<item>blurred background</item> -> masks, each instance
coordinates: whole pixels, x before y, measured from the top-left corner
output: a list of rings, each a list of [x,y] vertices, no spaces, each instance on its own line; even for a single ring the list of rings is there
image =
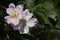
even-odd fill
[[[0,40],[60,40],[60,0],[0,0]],[[28,8],[30,11],[31,12],[35,15],[33,16],[36,17],[38,21],[38,23],[35,27],[31,28],[30,27],[30,31],[29,34],[19,34],[19,32],[18,31],[14,31],[10,26],[11,25],[8,25],[5,21],[4,17],[7,15],[6,10],[6,9],[10,3],[14,3],[15,5],[24,4],[24,9]]]

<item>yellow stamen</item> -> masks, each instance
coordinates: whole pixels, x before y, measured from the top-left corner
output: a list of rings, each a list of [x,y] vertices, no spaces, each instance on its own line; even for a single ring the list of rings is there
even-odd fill
[[[12,13],[12,17],[17,18],[19,15],[19,13],[15,11],[15,12]]]

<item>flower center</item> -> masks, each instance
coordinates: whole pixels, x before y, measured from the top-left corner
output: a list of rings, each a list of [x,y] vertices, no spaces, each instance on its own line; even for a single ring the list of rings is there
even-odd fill
[[[26,23],[27,22],[26,19],[22,19],[22,21],[21,19],[22,23]]]
[[[12,16],[13,18],[17,18],[19,15],[19,13],[15,11],[12,13]]]

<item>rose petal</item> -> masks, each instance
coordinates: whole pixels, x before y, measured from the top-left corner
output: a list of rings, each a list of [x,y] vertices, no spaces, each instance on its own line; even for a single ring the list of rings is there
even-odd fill
[[[4,19],[10,19],[10,16],[5,16]]]
[[[23,5],[19,5],[15,7],[19,9],[22,10],[23,10]]]
[[[7,8],[6,10],[7,14],[12,15],[12,14],[14,11],[15,10],[11,8]]]
[[[15,10],[20,13],[24,12],[23,11],[23,6],[22,5],[18,5],[18,7],[17,5]]]
[[[26,8],[24,12],[26,13],[29,13],[29,10],[27,9]]]
[[[4,17],[7,23],[10,24],[12,22],[10,21],[11,17],[9,16],[5,16],[7,17]]]
[[[11,19],[11,23],[16,26],[17,25],[18,25],[20,21],[17,19],[13,19],[15,18]]]
[[[10,3],[9,6],[9,8],[15,8],[15,5],[12,3]]]
[[[28,9],[25,10],[24,18],[27,20],[29,20],[33,15],[31,12],[30,14]]]
[[[20,26],[17,26],[11,25],[14,30],[19,30],[20,28]]]
[[[20,21],[18,20],[20,19],[16,19],[9,16],[6,16],[5,18],[7,23],[9,24],[18,25]]]
[[[32,18],[25,24],[28,25],[30,27],[36,26],[35,25],[37,21],[37,19],[36,18]]]
[[[29,30],[29,28],[26,24],[26,26],[21,28],[19,31],[20,34],[28,34]]]

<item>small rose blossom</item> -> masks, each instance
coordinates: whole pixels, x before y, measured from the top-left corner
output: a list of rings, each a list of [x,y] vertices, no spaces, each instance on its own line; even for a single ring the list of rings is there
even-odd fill
[[[20,31],[20,34],[28,34],[29,30],[29,26],[30,27],[36,26],[35,25],[37,21],[37,19],[36,18],[32,18],[33,14],[28,11],[30,10],[26,9],[24,12],[23,17],[21,21],[19,33]],[[22,26],[21,27],[21,25],[22,25]]]
[[[7,14],[9,14],[9,15],[5,17],[5,19],[8,24],[12,24],[16,26],[17,25],[20,23],[20,19],[22,18],[23,10],[23,6],[21,5],[19,5],[15,7],[16,6],[12,3],[10,3],[8,8],[6,10]]]

